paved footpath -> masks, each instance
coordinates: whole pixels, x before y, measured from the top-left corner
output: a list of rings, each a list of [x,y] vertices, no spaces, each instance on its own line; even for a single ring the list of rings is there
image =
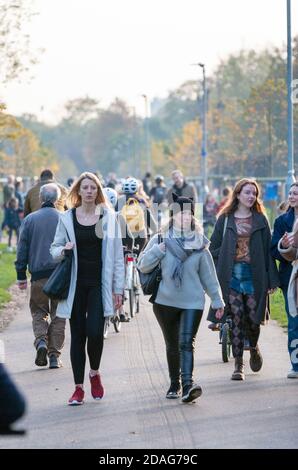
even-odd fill
[[[120,335],[111,331],[105,344],[101,370],[106,394],[100,402],[93,401],[90,395],[89,384],[86,380],[86,403],[80,407],[68,407],[66,403],[73,390],[72,375],[69,359],[69,330],[67,326],[67,340],[62,357],[64,365],[63,369],[53,370],[35,367],[30,313],[27,307],[28,298],[24,297],[24,309],[0,336],[5,344],[7,365],[28,399],[28,414],[17,426],[28,430],[26,437],[0,437],[0,448],[50,448],[143,449],[264,448],[298,448],[298,380],[285,379],[289,366],[285,333],[273,322],[262,328],[260,344],[264,359],[264,365],[260,374],[253,374],[247,365],[247,373],[245,382],[230,381],[234,363],[222,363],[217,334],[207,329],[207,322],[203,319],[196,343],[195,374],[203,389],[203,394],[196,404],[182,404],[177,400],[168,400],[164,398],[168,385],[164,346],[160,330],[147,300],[141,300],[141,313],[129,324],[124,324]],[[245,357],[247,364],[249,355],[247,351]]]

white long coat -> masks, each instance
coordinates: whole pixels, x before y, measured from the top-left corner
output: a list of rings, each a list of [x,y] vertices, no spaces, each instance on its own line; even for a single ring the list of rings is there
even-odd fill
[[[116,219],[115,214],[112,210],[105,208],[103,213],[102,226],[103,231],[102,250],[102,277],[101,281],[103,308],[105,317],[113,315],[114,311],[113,302],[113,294],[123,294],[125,280],[124,259],[121,234]],[[74,256],[72,264],[70,288],[68,298],[59,302],[57,309],[57,317],[69,319],[71,315],[76,288],[77,280],[78,260],[72,210],[60,214],[54,240],[50,249],[51,256],[57,261],[61,261],[63,258],[62,252],[66,243],[70,241],[74,243]]]

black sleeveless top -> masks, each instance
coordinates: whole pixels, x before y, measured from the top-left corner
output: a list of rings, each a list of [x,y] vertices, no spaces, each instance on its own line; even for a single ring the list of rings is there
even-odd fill
[[[101,284],[102,258],[102,240],[96,236],[95,229],[96,224],[90,226],[86,226],[79,223],[76,216],[76,209],[72,209],[73,215],[74,229],[76,241],[78,257],[78,271],[77,278],[78,282],[90,286],[95,286]]]

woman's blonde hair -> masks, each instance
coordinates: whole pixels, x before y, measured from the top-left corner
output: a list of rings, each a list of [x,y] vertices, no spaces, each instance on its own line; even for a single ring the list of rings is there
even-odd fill
[[[76,208],[82,205],[82,201],[81,197],[79,193],[82,180],[84,179],[88,179],[92,181],[96,184],[97,188],[97,196],[95,202],[96,206],[100,204],[106,207],[110,207],[109,206],[108,202],[104,195],[102,186],[98,177],[94,174],[90,172],[83,172],[74,182],[71,187],[67,199],[67,203],[68,207],[72,208]]]
[[[233,214],[237,210],[239,203],[238,196],[241,192],[244,186],[249,184],[254,186],[256,190],[256,200],[251,210],[265,215],[265,209],[261,200],[260,199],[260,190],[258,185],[256,181],[252,179],[247,178],[243,178],[236,183],[234,188],[226,204],[221,210],[218,215],[224,214],[228,215]]]

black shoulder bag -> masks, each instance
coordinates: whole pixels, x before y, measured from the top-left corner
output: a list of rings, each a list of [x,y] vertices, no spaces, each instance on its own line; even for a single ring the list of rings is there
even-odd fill
[[[149,302],[154,303],[156,298],[160,282],[162,278],[161,263],[159,262],[157,266],[149,273],[144,273],[139,270],[139,274],[140,282],[144,295],[151,295]],[[158,235],[158,243],[161,243],[163,240],[160,233]]]
[[[57,265],[55,269],[47,281],[43,288],[43,292],[52,300],[65,300],[68,296],[71,278],[71,269],[73,257],[73,249],[70,250],[65,250],[65,255],[61,262]]]

